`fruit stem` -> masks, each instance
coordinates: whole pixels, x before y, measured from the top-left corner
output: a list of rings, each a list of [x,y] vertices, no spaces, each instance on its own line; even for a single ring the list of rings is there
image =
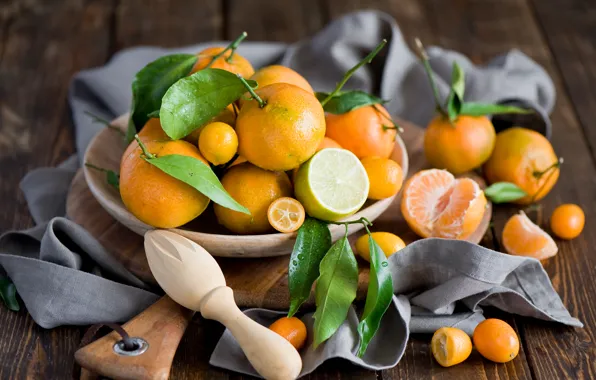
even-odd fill
[[[375,49],[370,53],[361,61],[344,74],[343,78],[337,85],[333,92],[332,92],[320,103],[323,107],[337,94],[349,79],[357,70],[365,64],[371,62],[372,60],[386,44],[388,40],[383,39]]]
[[[550,171],[550,173],[538,190],[532,195],[530,203],[534,203],[536,198],[541,191],[545,188],[546,185],[549,181],[552,176],[556,171],[552,169],[559,168],[564,161],[562,157],[560,157],[557,161],[544,170],[542,171],[535,171],[532,173],[533,175],[536,179],[540,179],[543,175]]]
[[[448,117],[448,115],[441,103],[438,88],[434,79],[431,67],[430,68],[429,58],[422,43],[417,37],[415,40],[416,47],[423,65],[431,86],[437,109],[437,111],[443,115],[443,116]]]
[[[205,68],[207,68],[211,67],[213,63],[227,52],[227,51],[232,50],[232,52],[229,57],[226,58],[227,63],[228,61],[229,63],[235,51],[241,42],[247,37],[247,33],[244,31],[233,41],[223,50],[219,53],[212,57],[211,61],[209,63]]]
[[[395,122],[391,117],[389,117],[382,112],[381,111],[377,106],[378,105],[374,104],[373,107],[379,115],[380,115],[392,124],[392,126],[388,126],[383,124],[382,127],[384,131],[391,130],[395,130],[400,133],[404,132],[403,128],[396,123]]]
[[[148,151],[146,147],[140,139],[137,133],[134,137],[135,139],[139,145],[142,151],[142,153],[145,157],[147,159],[152,159],[156,158],[156,155],[153,154]]]
[[[232,103],[233,110],[235,119],[237,119],[239,112],[238,108],[236,104],[237,103]]]
[[[119,128],[113,125],[108,121],[88,111],[84,111],[85,114],[92,118],[93,122],[98,123],[100,123],[113,130],[117,132],[121,135],[123,136],[125,135],[123,131]]]
[[[347,226],[351,224],[363,224],[366,229],[368,225],[369,226],[372,226],[373,224],[367,218],[363,217],[359,218],[361,219],[351,221],[341,222],[327,222],[328,224],[341,225]]]
[[[237,74],[237,76],[248,90],[254,100],[256,100],[259,104],[260,108],[263,108],[266,104],[266,102],[261,99],[256,93],[253,89],[240,74]]]

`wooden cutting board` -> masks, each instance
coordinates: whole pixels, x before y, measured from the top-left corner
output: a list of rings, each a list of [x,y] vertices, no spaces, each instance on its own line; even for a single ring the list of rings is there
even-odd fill
[[[72,183],[67,199],[66,211],[69,218],[83,227],[88,231],[129,270],[143,280],[150,283],[156,283],[150,271],[143,248],[143,238],[125,227],[110,216],[95,199],[87,186],[83,173],[80,169]],[[228,284],[234,291],[237,304],[242,307],[261,307],[275,309],[287,309],[289,305],[289,295],[286,281],[289,256],[266,258],[216,258],[224,273]],[[400,212],[400,197],[398,196],[390,207],[374,223],[372,231],[385,231],[395,233],[408,244],[418,238],[408,227]],[[410,175],[426,167],[422,148],[423,130],[411,123],[401,122],[405,130],[402,136],[408,151],[410,166]],[[365,299],[368,282],[368,263],[359,259],[360,272],[357,299]],[[487,228],[491,210],[488,208],[486,222],[479,230],[478,242]],[[352,244],[363,233],[356,233],[349,238]],[[313,296],[306,304],[314,304]]]

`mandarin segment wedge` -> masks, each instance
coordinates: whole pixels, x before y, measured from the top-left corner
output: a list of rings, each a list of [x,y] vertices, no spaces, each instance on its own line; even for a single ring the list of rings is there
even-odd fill
[[[446,170],[431,169],[421,171],[415,175],[406,183],[401,205],[402,213],[411,229],[422,237],[435,237],[464,240],[470,236],[479,226],[486,211],[487,199],[477,182],[468,178],[456,178]]]
[[[549,235],[537,225],[531,221],[522,210],[520,213],[513,216],[508,220],[504,227],[502,235],[502,242],[506,252],[512,255],[533,257],[539,260],[544,260],[556,255],[558,249],[556,244],[550,235]]]

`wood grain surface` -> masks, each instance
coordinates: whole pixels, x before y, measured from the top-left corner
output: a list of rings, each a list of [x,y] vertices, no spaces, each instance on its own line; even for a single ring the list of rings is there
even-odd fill
[[[447,369],[438,366],[429,353],[430,336],[413,336],[401,361],[395,368],[374,373],[337,360],[327,362],[307,379],[560,379],[596,379],[596,256],[593,249],[596,244],[596,134],[593,124],[596,100],[596,7],[591,0],[306,0],[297,2],[258,0],[17,0],[0,2],[0,196],[4,201],[0,221],[0,231],[25,228],[34,225],[18,186],[20,179],[32,168],[56,165],[74,152],[74,139],[66,98],[70,77],[79,70],[104,64],[117,50],[136,45],[160,45],[170,47],[218,39],[229,39],[246,29],[250,39],[292,42],[310,36],[331,20],[349,11],[371,8],[387,12],[397,20],[408,42],[418,35],[428,47],[434,44],[463,52],[478,64],[512,48],[518,48],[544,66],[557,88],[557,103],[552,115],[554,148],[566,160],[558,183],[533,216],[546,229],[549,215],[557,204],[568,202],[580,204],[586,213],[586,229],[580,237],[570,242],[557,241],[560,252],[545,267],[565,305],[587,326],[583,329],[574,329],[526,318],[514,318],[488,309],[488,314],[503,318],[512,324],[521,337],[521,354],[513,361],[504,365],[491,363],[475,353],[463,364]],[[23,308],[17,314],[0,306],[0,379],[65,379],[71,377],[74,359],[83,328],[67,327],[46,330],[37,326]],[[218,323],[195,317],[191,322],[175,356],[171,374],[172,379],[244,379],[248,377],[210,367],[208,359],[223,329]],[[493,227],[482,244],[498,250],[501,230],[506,219],[515,212],[515,207],[496,207]]]

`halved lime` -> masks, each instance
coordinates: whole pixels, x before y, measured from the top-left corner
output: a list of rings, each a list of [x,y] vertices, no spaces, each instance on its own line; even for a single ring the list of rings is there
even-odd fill
[[[309,216],[328,221],[336,221],[353,214],[359,210],[367,199],[369,188],[369,182],[367,174],[359,159],[350,151],[337,148],[327,148],[318,152],[300,167],[296,176],[295,187],[295,196],[302,204]]]

